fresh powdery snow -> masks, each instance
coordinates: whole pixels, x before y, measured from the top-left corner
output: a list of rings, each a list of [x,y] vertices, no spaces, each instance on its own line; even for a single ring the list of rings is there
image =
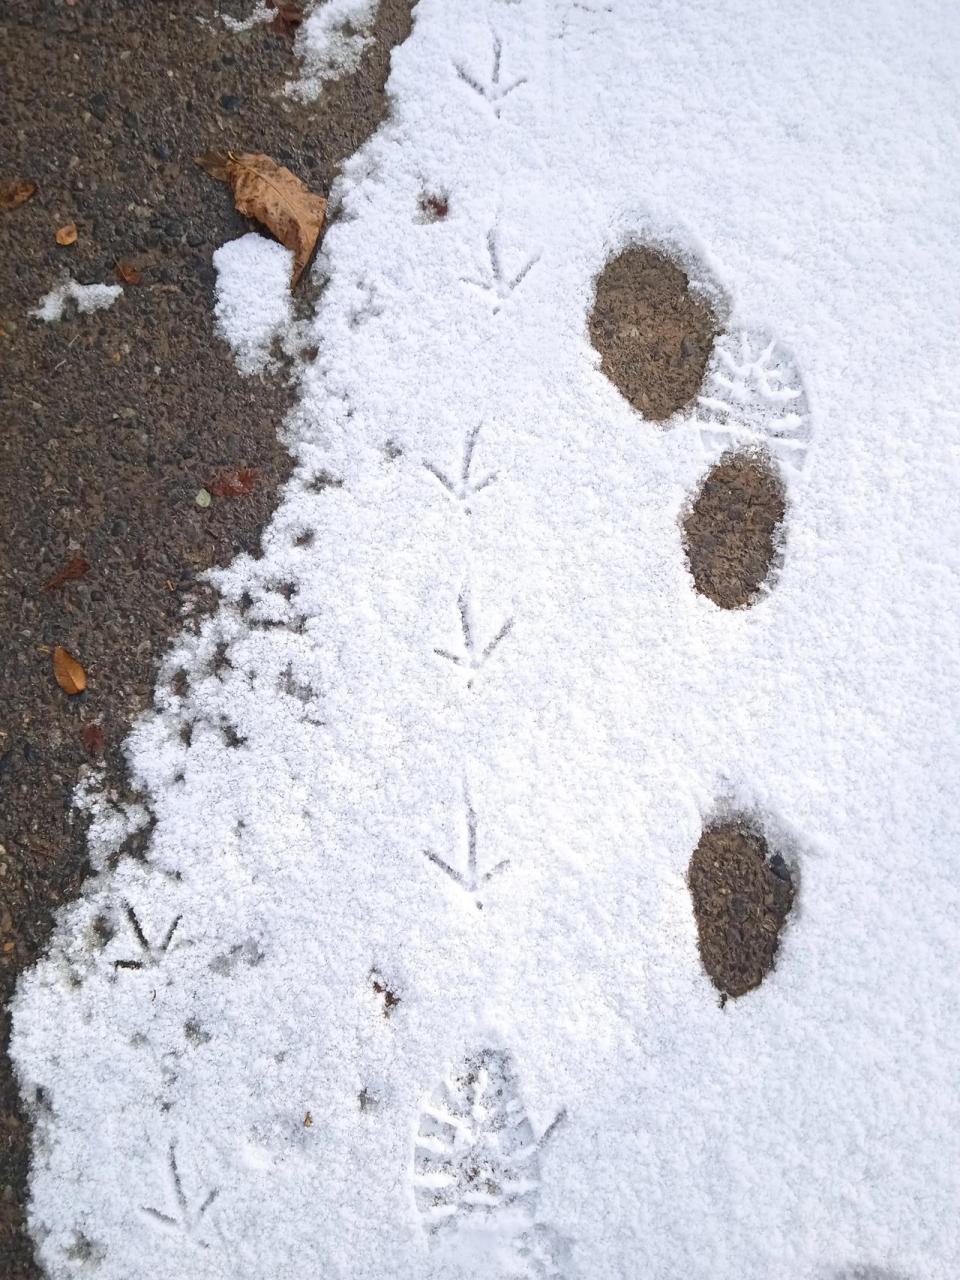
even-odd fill
[[[244,374],[259,373],[269,366],[273,341],[284,338],[292,323],[290,288],[293,255],[291,251],[264,236],[251,232],[222,246],[213,254],[213,263],[217,273],[217,297],[215,312],[218,330],[233,350],[239,371]]]
[[[39,302],[37,307],[29,313],[49,324],[61,320],[68,303],[72,301],[76,306],[78,312],[84,314],[108,308],[119,298],[123,291],[122,286],[99,283],[87,285],[81,284],[70,277],[60,284],[51,289]]]
[[[217,573],[219,613],[178,640],[158,676],[155,711],[131,733],[128,758],[155,822],[143,856],[110,857],[111,839],[140,818],[101,821],[85,896],[63,913],[48,957],[20,982],[12,1048],[35,1129],[30,1226],[49,1276],[126,1280],[453,1280],[494,1276],[645,1280],[955,1280],[960,1273],[960,817],[960,484],[957,7],[946,0],[748,5],[732,0],[657,5],[646,0],[420,0],[413,35],[392,57],[390,120],[345,168],[341,215],[325,236],[323,292],[299,406],[284,429],[297,465],[256,557]],[[783,566],[754,608],[723,612],[692,589],[678,522],[727,434],[763,438],[769,415],[724,413],[724,362],[756,361],[756,332],[782,343],[805,394],[801,458],[775,435],[788,495]],[[721,315],[725,334],[700,403],[665,430],[647,424],[603,375],[587,334],[594,282],[608,257],[632,241],[666,246]],[[797,898],[774,969],[760,988],[722,1008],[700,960],[685,867],[707,821],[748,812],[799,870]],[[447,218],[422,217],[425,195],[448,201]]]

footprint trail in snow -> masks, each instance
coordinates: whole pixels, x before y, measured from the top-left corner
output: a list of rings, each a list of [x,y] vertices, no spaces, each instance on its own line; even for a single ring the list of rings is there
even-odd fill
[[[324,288],[299,406],[284,429],[297,466],[261,550],[218,573],[219,612],[175,642],[157,681],[156,708],[129,739],[130,766],[154,821],[141,857],[123,856],[108,812],[93,827],[94,875],[15,998],[13,1052],[35,1127],[31,1228],[49,1276],[131,1280],[148,1257],[155,1280],[268,1280],[648,1276],[656,1280],[814,1280],[843,1273],[955,1280],[960,1125],[946,1123],[960,1079],[956,850],[959,846],[957,416],[948,396],[960,319],[955,179],[947,159],[959,112],[951,86],[959,20],[949,5],[741,5],[420,0],[413,35],[393,56],[391,119],[345,168],[342,216],[326,235]],[[675,259],[720,326],[698,395],[662,427],[647,421],[603,372],[588,321],[602,267],[630,244],[647,244]],[[744,813],[798,887],[772,972],[723,1010],[700,960],[686,871],[702,832]],[[774,467],[785,494],[777,569],[740,608],[721,608],[694,588],[680,528],[711,467],[731,451]]]

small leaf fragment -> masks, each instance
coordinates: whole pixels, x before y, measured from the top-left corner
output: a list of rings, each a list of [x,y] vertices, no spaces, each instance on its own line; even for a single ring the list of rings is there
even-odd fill
[[[54,675],[58,684],[67,694],[72,695],[82,693],[86,687],[87,682],[85,670],[79,662],[62,646],[56,646],[52,653],[52,659]]]
[[[304,20],[304,8],[302,0],[267,0],[267,7],[275,9],[276,13],[268,28],[273,34],[293,37]]]
[[[211,152],[195,158],[195,162],[213,177],[225,181],[231,186],[237,211],[260,222],[282,244],[294,253],[291,287],[296,286],[315,249],[324,223],[327,199],[311,192],[293,172],[260,153],[217,153]]]
[[[45,584],[43,590],[47,591],[55,589],[69,581],[75,580],[83,576],[90,568],[89,562],[81,556],[74,556]]]
[[[256,478],[256,470],[252,468],[243,468],[235,471],[224,473],[209,485],[209,493],[216,497],[235,497],[246,496],[253,490]]]
[[[116,263],[115,272],[117,279],[122,283],[132,285],[137,285],[141,282],[142,276],[140,271],[133,262],[126,260],[121,260]]]
[[[210,151],[194,158],[194,162],[203,169],[212,177],[220,181],[228,182],[228,172],[230,160],[230,154]]]
[[[90,755],[95,756],[101,754],[105,746],[105,733],[100,725],[91,723],[83,726],[80,731],[80,737],[84,747]]]
[[[12,210],[27,201],[35,194],[37,187],[35,183],[19,179],[11,179],[0,182],[0,210]]]
[[[55,238],[58,245],[63,246],[69,246],[74,244],[78,238],[78,231],[75,223],[71,222],[60,227],[55,234]]]

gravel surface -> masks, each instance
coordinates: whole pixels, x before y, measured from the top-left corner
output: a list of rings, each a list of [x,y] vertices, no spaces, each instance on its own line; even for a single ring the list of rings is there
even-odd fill
[[[374,37],[357,72],[306,107],[276,95],[297,67],[291,39],[262,27],[232,34],[218,21],[218,10],[242,17],[251,5],[198,0],[153,4],[135,0],[0,0],[4,93],[0,180],[21,177],[39,187],[32,200],[0,215],[0,406],[0,585],[0,1005],[6,1005],[18,971],[33,961],[46,942],[55,908],[77,893],[86,871],[83,821],[71,808],[71,793],[83,765],[103,764],[109,787],[126,790],[121,745],[131,719],[149,704],[157,660],[179,625],[183,607],[208,608],[210,594],[197,575],[245,550],[253,552],[291,464],[276,435],[292,396],[289,377],[244,381],[213,327],[213,250],[253,226],[234,212],[228,190],[193,165],[193,155],[228,148],[266,152],[325,195],[340,166],[384,119],[389,50],[410,31],[412,0],[382,0]],[[29,1130],[5,1056],[0,1067],[0,1272],[6,1280],[37,1277],[23,1218]],[[132,264],[141,276],[110,309],[45,325],[27,314],[67,273],[83,283],[116,282],[117,263]],[[221,473],[239,468],[257,471],[251,494],[198,507],[195,496]],[[69,698],[53,680],[51,652],[64,645],[88,671],[87,691]],[[75,556],[90,563],[84,576],[47,591],[43,586]],[[73,221],[79,234],[74,245],[57,245],[56,230]],[[298,289],[302,308],[316,300],[307,281]]]

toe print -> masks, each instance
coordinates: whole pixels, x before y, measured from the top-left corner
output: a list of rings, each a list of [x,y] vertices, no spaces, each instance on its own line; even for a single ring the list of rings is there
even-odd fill
[[[739,609],[757,602],[773,571],[780,547],[785,509],[785,493],[780,477],[765,454],[740,452],[726,455],[710,470],[683,521],[683,539],[688,565],[696,590],[722,609]]]
[[[717,331],[716,319],[706,300],[692,293],[685,271],[661,251],[647,246],[632,246],[607,263],[597,280],[595,301],[590,320],[590,340],[601,356],[601,369],[635,409],[651,422],[662,423],[692,403],[700,390]]]
[[[722,335],[716,343],[697,406],[701,429],[701,440],[706,450],[715,452],[736,448],[760,447],[768,452],[788,471],[802,470],[811,436],[810,415],[802,378],[791,354],[766,333],[741,331]]]
[[[486,1231],[531,1263],[522,1274],[551,1275],[560,1273],[547,1268],[559,1259],[561,1238],[537,1220],[541,1173],[540,1153],[564,1122],[567,1113],[562,1109],[538,1137],[526,1113],[511,1055],[503,1049],[482,1048],[464,1061],[459,1072],[440,1084],[422,1109],[414,1150],[414,1197],[425,1230],[430,1234],[468,1229]]]
[[[795,874],[781,855],[770,851],[766,839],[743,818],[707,826],[691,858],[687,877],[697,924],[700,955],[707,974],[721,994],[721,1005],[730,997],[738,997],[759,986],[774,965],[781,934],[796,896]]]

